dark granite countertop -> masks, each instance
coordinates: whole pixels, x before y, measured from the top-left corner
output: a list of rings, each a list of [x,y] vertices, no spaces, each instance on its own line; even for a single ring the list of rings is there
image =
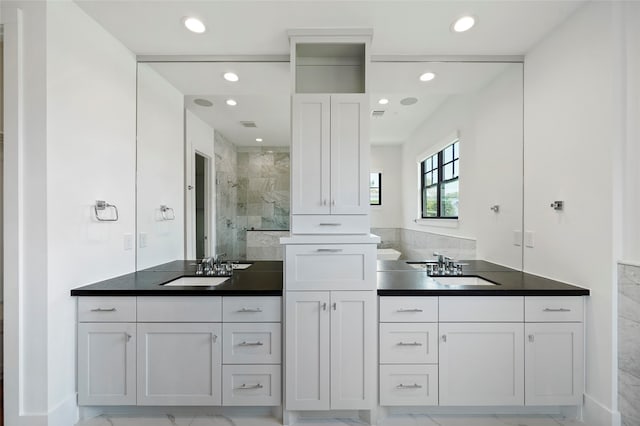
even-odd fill
[[[466,264],[460,276],[467,277],[479,277],[497,284],[493,285],[446,286],[437,283],[437,276],[429,277],[424,270],[418,270],[403,260],[395,261],[378,261],[377,283],[378,287],[378,295],[383,296],[509,296],[576,296],[589,295],[589,290],[584,288],[526,273],[513,269],[481,260],[465,260],[460,262]]]
[[[232,277],[226,282],[214,287],[190,286],[162,286],[167,283],[181,277],[196,277],[195,272],[197,268],[197,260],[180,260],[163,264],[139,271],[70,290],[72,296],[217,296],[282,296],[283,280],[283,272],[282,261],[246,261],[253,266],[243,270],[235,270]]]

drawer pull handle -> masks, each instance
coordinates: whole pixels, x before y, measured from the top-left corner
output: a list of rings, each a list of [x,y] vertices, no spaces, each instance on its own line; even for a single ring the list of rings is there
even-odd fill
[[[419,342],[398,342],[397,345],[400,346],[422,346],[423,344]]]
[[[341,223],[320,223],[319,226],[341,226]]]
[[[262,309],[260,308],[248,308],[244,307],[239,310],[236,312],[247,313],[258,313],[262,312]]]
[[[325,312],[327,309],[327,304],[326,302],[322,304],[322,308]]]
[[[112,308],[97,308],[91,309],[91,312],[115,312],[116,310],[116,308],[114,307]]]
[[[336,253],[344,251],[341,249],[328,249],[324,248],[326,249],[317,249],[317,252]]]
[[[337,304],[335,301],[332,305],[334,311],[338,310],[337,309]]]
[[[395,388],[402,389],[418,389],[422,388],[422,386],[417,384],[408,385],[400,384]]]
[[[572,309],[562,308],[556,308],[558,309],[550,308],[546,308],[542,310],[545,312],[570,312],[571,310]]]
[[[244,341],[240,343],[239,342],[239,346],[263,346],[263,343],[259,341],[255,342],[248,342]]]
[[[262,387],[264,386],[259,383],[254,385],[250,385],[242,384],[241,386],[234,388],[237,390],[257,389],[259,389],[264,388]]]
[[[402,313],[411,312],[423,312],[423,310],[418,308],[401,308],[396,311]]]

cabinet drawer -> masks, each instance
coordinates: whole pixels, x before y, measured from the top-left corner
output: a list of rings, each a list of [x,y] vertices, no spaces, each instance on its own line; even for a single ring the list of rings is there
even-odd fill
[[[136,322],[136,297],[78,297],[78,322]]]
[[[525,297],[525,322],[583,322],[583,298],[579,296],[567,297]]]
[[[380,305],[380,322],[438,322],[438,297],[380,297],[379,301]]]
[[[438,405],[438,365],[380,365],[380,406],[409,406]]]
[[[190,297],[138,297],[137,302],[138,322],[220,322],[222,318],[222,306],[221,297]]]
[[[279,364],[281,361],[281,323],[223,323],[223,364]]]
[[[277,406],[281,404],[281,365],[224,365],[222,375],[222,398],[224,406]]]
[[[371,290],[376,288],[376,244],[310,244],[308,245],[286,245],[286,290]]]
[[[438,362],[438,325],[434,323],[382,323],[380,326],[380,363],[385,364],[434,364]]]
[[[370,225],[368,215],[297,215],[293,214],[291,218],[291,229],[293,234],[370,234]]]
[[[223,310],[223,322],[281,322],[281,297],[224,297],[222,302]]]
[[[458,297],[439,297],[439,318],[440,322],[522,322],[524,318],[524,298],[520,296]]]

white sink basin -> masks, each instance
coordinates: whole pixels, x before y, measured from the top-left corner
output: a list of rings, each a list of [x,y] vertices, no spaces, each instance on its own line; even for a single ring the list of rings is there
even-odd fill
[[[432,277],[438,284],[450,286],[452,285],[467,286],[493,286],[497,284],[486,280],[479,277],[455,277]]]
[[[165,286],[217,286],[227,281],[232,277],[183,277],[162,285]]]
[[[232,263],[232,269],[234,269],[243,270],[248,268],[253,265],[251,264],[253,263]]]

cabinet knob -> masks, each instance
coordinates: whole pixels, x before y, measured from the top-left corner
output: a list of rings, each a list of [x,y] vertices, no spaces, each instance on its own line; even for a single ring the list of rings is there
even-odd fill
[[[324,206],[327,206],[327,201],[325,198],[322,202],[323,207]]]
[[[528,337],[529,342],[534,342],[534,336],[533,334],[529,334]]]
[[[322,308],[325,312],[327,309],[327,304],[326,302],[322,304]]]
[[[447,336],[443,334],[441,337],[442,342],[447,342]]]
[[[213,343],[216,343],[217,341],[218,336],[214,334],[213,333],[212,338]]]
[[[128,333],[125,334],[126,338],[126,341],[129,342],[130,342],[130,341],[132,337],[132,335]]]
[[[337,303],[334,302],[332,305],[334,311],[337,310]]]

